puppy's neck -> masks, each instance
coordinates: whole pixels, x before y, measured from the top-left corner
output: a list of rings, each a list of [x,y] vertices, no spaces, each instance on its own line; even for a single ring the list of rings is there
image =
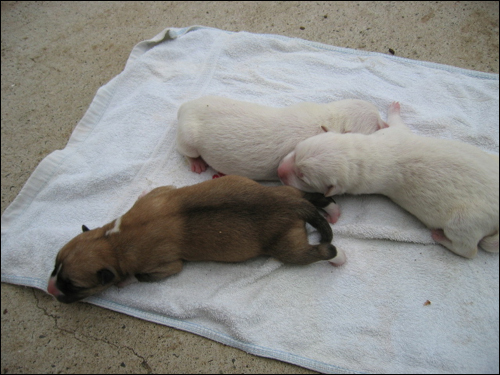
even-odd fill
[[[151,215],[139,205],[120,217],[102,227],[102,234],[108,242],[110,246],[110,250],[116,255],[117,266],[124,278],[131,276],[143,270],[148,264],[170,254],[164,251],[168,244],[164,243],[165,238],[169,238],[170,242],[174,243],[175,235],[168,235],[172,226],[168,218],[158,215]],[[167,262],[171,259],[164,259]]]
[[[360,143],[352,148],[353,154],[351,158],[347,181],[345,188],[346,192],[352,194],[390,194],[390,189],[399,189],[402,183],[402,176],[398,168],[398,164],[394,162],[399,156],[394,153],[399,151],[384,144],[384,139],[373,135],[361,136],[368,142]],[[354,138],[358,136],[353,134]]]

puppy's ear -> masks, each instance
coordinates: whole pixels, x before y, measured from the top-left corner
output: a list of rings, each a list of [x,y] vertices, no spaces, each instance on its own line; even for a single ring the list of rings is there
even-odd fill
[[[378,130],[385,129],[383,128],[388,128],[389,126],[389,124],[383,121],[381,121],[378,126]]]
[[[90,231],[89,230],[89,228],[87,226],[83,225],[82,226],[82,232]]]
[[[98,271],[97,272],[97,276],[101,285],[105,285],[113,281],[115,277],[115,276],[111,270],[105,268]]]
[[[335,194],[336,192],[336,187],[333,185],[329,186],[328,186],[324,195],[326,196],[324,197],[329,197]]]

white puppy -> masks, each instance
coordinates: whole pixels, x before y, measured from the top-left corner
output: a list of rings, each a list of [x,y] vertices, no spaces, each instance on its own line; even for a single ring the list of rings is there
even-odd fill
[[[214,96],[206,96],[183,104],[178,112],[177,149],[182,154],[188,157],[192,171],[200,173],[206,170],[207,164],[219,172],[226,174],[234,174],[257,180],[278,180],[277,170],[280,160],[292,150],[298,142],[321,132],[322,126],[332,132],[341,133],[353,132],[369,134],[388,125],[380,117],[377,108],[368,102],[360,100],[344,100],[326,104],[302,103],[282,108],[276,108]]]
[[[324,133],[301,142],[280,164],[278,173],[283,183],[308,191],[322,192],[327,196],[346,193],[353,194],[383,194],[417,217],[432,230],[433,239],[457,254],[469,258],[476,256],[478,243],[485,251],[499,252],[499,156],[489,154],[471,145],[456,141],[413,135],[401,120],[399,103],[392,103],[389,109],[388,123],[390,127],[370,135]]]

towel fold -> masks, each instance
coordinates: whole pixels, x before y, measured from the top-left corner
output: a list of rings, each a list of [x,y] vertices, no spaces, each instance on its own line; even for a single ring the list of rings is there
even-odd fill
[[[175,150],[176,114],[181,103],[205,95],[217,95],[279,107],[305,101],[322,103],[349,98],[363,99],[376,104],[385,120],[387,107],[394,99],[401,103],[403,120],[417,134],[461,140],[498,155],[499,131],[498,75],[336,47],[281,36],[231,32],[197,26],[180,29],[171,28],[135,46],[123,72],[101,88],[64,149],[53,152],[42,161],[2,217],[1,252],[2,281],[45,289],[59,248],[78,233],[83,223],[91,228],[104,225],[128,210],[143,190],[162,185],[188,186],[211,178],[216,172],[211,169],[197,176]],[[383,196],[345,196],[337,198],[343,214],[333,228],[335,245],[346,251],[347,261],[343,267],[333,267],[326,261],[305,266],[285,265],[274,259],[260,257],[237,265],[212,262],[187,263],[181,273],[156,283],[138,283],[119,289],[114,287],[85,301],[137,317],[192,332],[257,355],[278,359],[325,373],[499,373],[499,255],[480,251],[474,260],[463,259],[431,241],[430,231],[418,220]],[[311,241],[317,240],[317,232],[311,231]]]

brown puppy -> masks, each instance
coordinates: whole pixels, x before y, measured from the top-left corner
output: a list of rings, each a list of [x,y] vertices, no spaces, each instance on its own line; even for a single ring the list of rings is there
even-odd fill
[[[317,194],[304,193],[294,188],[285,186],[267,187],[246,178],[237,176],[227,176],[198,184],[177,189],[169,186],[157,188],[139,199],[126,214],[100,228],[89,230],[84,226],[84,232],[75,237],[62,248],[57,256],[55,267],[48,284],[48,292],[62,302],[69,303],[82,299],[135,276],[140,281],[156,281],[180,272],[184,261],[206,261],[241,262],[262,255],[271,256],[286,263],[307,264],[322,260],[328,260],[335,265],[341,265],[345,259],[344,253],[330,244],[333,236],[330,225],[315,207],[326,208],[332,201]],[[319,231],[321,238],[320,245],[309,245],[305,226],[306,221]],[[304,196],[310,199],[314,204],[306,200]]]

